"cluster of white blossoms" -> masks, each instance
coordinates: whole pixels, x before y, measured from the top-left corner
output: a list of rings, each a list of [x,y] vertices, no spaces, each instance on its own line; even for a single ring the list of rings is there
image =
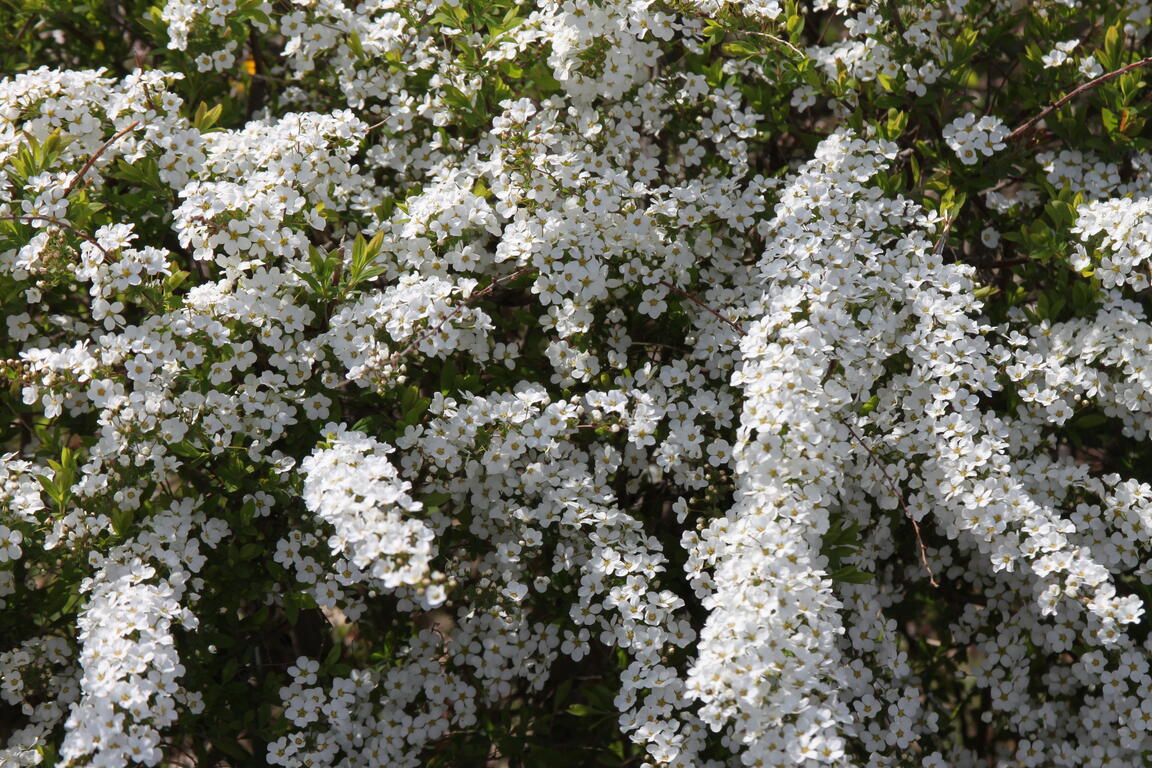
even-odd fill
[[[972,113],[966,113],[943,128],[942,136],[964,165],[975,165],[981,157],[989,157],[1006,148],[1005,139],[1009,136],[1009,131],[1002,121],[994,115],[986,115],[979,117]]]
[[[386,290],[365,295],[356,302],[340,309],[330,320],[330,328],[322,342],[345,369],[346,379],[366,387],[373,386],[386,389],[402,368],[408,351],[416,352],[427,357],[445,357],[457,351],[467,351],[482,359],[488,355],[488,341],[485,332],[493,327],[485,312],[464,304],[475,285],[464,282],[456,282],[434,275],[425,276],[410,273],[402,276]],[[376,338],[383,330],[384,339]]]
[[[307,230],[324,228],[321,208],[338,208],[334,193],[345,205],[362,192],[367,182],[350,161],[355,146],[354,137],[368,127],[348,110],[326,115],[292,113],[272,124],[250,123],[243,131],[210,133],[205,136],[206,157],[200,178],[180,188],[181,205],[173,213],[173,226],[182,244],[197,260],[214,261],[234,273],[286,259],[307,249]]]
[[[421,511],[421,504],[410,497],[411,484],[401,479],[387,456],[392,449],[365,435],[331,424],[324,432],[330,446],[305,459],[299,468],[304,475],[303,500],[310,511],[333,526],[335,533],[328,543],[334,550],[344,554],[374,582],[387,590],[401,585],[415,585],[427,581],[434,534],[423,522],[411,517]],[[443,602],[442,593],[439,599],[428,599],[433,606]]]
[[[611,734],[616,758],[651,768],[1137,765],[1152,748],[1152,651],[1143,602],[1152,595],[1152,490],[1140,451],[1152,433],[1152,326],[1144,293],[1152,282],[1152,152],[1090,143],[1017,153],[1011,105],[984,96],[979,115],[930,102],[944,82],[969,82],[978,38],[951,34],[972,20],[961,4],[856,8],[845,2],[604,2],[468,3],[404,0],[192,3],[172,0],[149,16],[173,72],[35,69],[0,80],[0,391],[12,418],[0,454],[0,764],[172,765],[188,753],[295,768],[348,768],[546,759],[532,749],[554,721]],[[1052,29],[1052,52],[1031,64],[1064,75],[1099,67],[1087,30]],[[1013,177],[991,184],[980,163],[1000,152]],[[1138,2],[1129,26],[1149,21]]]
[[[1078,208],[1076,225],[1073,230],[1086,242],[1092,243],[1099,255],[1098,260],[1093,260],[1085,249],[1080,249],[1072,263],[1075,268],[1086,269],[1095,261],[1093,270],[1106,288],[1126,286],[1136,291],[1148,289],[1152,275],[1147,264],[1152,257],[1152,198],[1142,196],[1134,198],[1119,197],[1087,202]]]
[[[66,761],[92,760],[98,764],[125,765],[132,763],[154,765],[162,761],[162,732],[186,711],[196,713],[202,710],[201,693],[185,690],[179,681],[184,672],[172,633],[177,624],[194,631],[199,623],[191,607],[196,603],[198,582],[192,576],[202,568],[206,558],[200,546],[215,547],[230,531],[220,518],[207,519],[187,500],[152,515],[137,537],[105,554],[93,553],[94,575],[80,586],[90,596],[78,623],[80,677],[78,694],[60,698],[71,701],[64,724],[66,735],[60,747],[60,757]]]

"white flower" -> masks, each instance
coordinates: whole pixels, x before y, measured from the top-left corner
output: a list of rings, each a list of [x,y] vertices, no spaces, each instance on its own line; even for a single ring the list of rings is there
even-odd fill
[[[1077,47],[1080,41],[1076,39],[1056,43],[1055,48],[1041,57],[1045,68],[1050,68],[1060,66],[1067,62],[1070,58],[1069,54]]]
[[[23,535],[20,531],[11,529],[4,525],[0,525],[0,562],[19,560],[22,554],[21,544],[23,540]]]
[[[1090,55],[1082,59],[1078,67],[1081,74],[1087,78],[1091,79],[1103,74],[1103,69],[1094,56]]]
[[[965,165],[975,165],[981,155],[989,157],[1006,147],[1005,140],[1010,132],[996,116],[988,115],[978,118],[974,113],[968,113],[954,121],[944,128],[942,136]]]

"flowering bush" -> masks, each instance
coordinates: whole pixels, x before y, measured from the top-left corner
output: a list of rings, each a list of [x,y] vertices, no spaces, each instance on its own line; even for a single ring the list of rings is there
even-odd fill
[[[229,0],[225,2],[48,0],[0,5],[0,396],[0,761],[3,766],[759,766],[1142,766],[1152,752],[1152,637],[1143,605],[1152,595],[1152,141],[1146,85],[1152,6],[1145,0],[878,2],[584,0]]]

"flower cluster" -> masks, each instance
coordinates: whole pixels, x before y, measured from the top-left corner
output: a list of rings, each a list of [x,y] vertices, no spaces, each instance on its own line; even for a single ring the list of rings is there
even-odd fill
[[[1152,582],[1152,352],[1152,155],[1147,151],[1152,105],[1135,97],[1149,20],[1148,4],[1071,0],[1059,8],[854,3],[397,0],[193,3],[172,0],[129,20],[124,2],[106,4],[119,32],[89,45],[87,10],[61,7],[37,20],[0,6],[0,28],[17,30],[0,54],[13,71],[0,84],[0,468],[0,763],[16,765],[269,765],[301,767],[628,764],[656,768],[1138,765],[1152,749],[1152,646],[1145,609]],[[1028,50],[1004,40],[1023,29]]]
[[[336,532],[328,543],[336,551],[349,556],[351,563],[366,572],[366,576],[386,590],[402,585],[416,585],[427,581],[434,533],[419,520],[405,517],[421,510],[421,504],[410,498],[411,484],[401,479],[387,457],[391,448],[361,434],[332,425],[324,432],[330,446],[306,458],[299,468],[304,475],[303,500],[309,510],[332,525]],[[429,598],[429,604],[438,605],[444,598],[438,599]]]
[[[976,165],[980,156],[989,157],[1006,148],[1005,138],[1010,134],[1003,122],[993,115],[985,115],[978,118],[974,113],[969,113],[949,123],[944,129],[942,136],[949,146],[965,165]]]

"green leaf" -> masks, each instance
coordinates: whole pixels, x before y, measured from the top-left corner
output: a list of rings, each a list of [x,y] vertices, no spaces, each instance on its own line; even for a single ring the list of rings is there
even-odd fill
[[[353,424],[352,429],[361,433],[370,434],[374,433],[377,429],[377,417],[368,416],[358,420]]]
[[[1046,207],[1046,212],[1053,223],[1058,227],[1062,229],[1070,229],[1075,223],[1077,216],[1075,208],[1069,203],[1061,200],[1052,200]]]
[[[726,54],[733,57],[742,58],[748,58],[759,55],[763,52],[759,47],[748,41],[739,40],[725,43],[721,46],[721,50]]]
[[[428,409],[431,403],[431,398],[418,398],[404,413],[403,417],[398,425],[402,430],[402,428],[416,424]]]
[[[456,391],[457,369],[454,360],[446,360],[442,366],[439,379],[441,392],[445,394]]]
[[[167,449],[169,453],[182,458],[197,458],[203,454],[203,451],[187,441],[181,441],[181,442],[168,445]]]
[[[212,741],[212,746],[225,754],[229,757],[241,761],[248,761],[252,759],[252,754],[248,751],[238,742],[234,739],[229,737],[216,736]]]
[[[209,108],[206,103],[201,102],[196,109],[192,122],[194,128],[202,133],[209,132],[217,122],[222,113],[223,105],[219,104],[213,107]]]
[[[1108,419],[1104,414],[1097,412],[1089,412],[1080,416],[1073,421],[1071,425],[1078,428],[1087,429],[1095,428],[1107,423]]]
[[[570,694],[573,685],[573,681],[569,678],[565,678],[556,688],[553,698],[553,708],[558,709],[567,699]]]
[[[432,492],[420,496],[419,500],[424,506],[438,507],[452,499],[451,494],[442,492]]]
[[[134,520],[134,511],[125,509],[116,509],[111,514],[111,522],[114,533],[118,536],[124,537]]]
[[[786,30],[791,41],[796,42],[802,38],[804,24],[804,20],[799,14],[793,14],[787,18],[786,25]]]
[[[349,33],[348,40],[349,47],[358,60],[365,61],[368,59],[357,31],[353,30]]]
[[[1101,119],[1106,131],[1111,138],[1115,139],[1119,137],[1120,131],[1120,115],[1107,108],[1101,109]]]
[[[59,507],[59,491],[54,480],[45,475],[38,475],[36,478],[44,491],[55,504]]]
[[[261,554],[265,552],[265,547],[263,543],[259,542],[251,542],[242,546],[237,553],[238,560],[246,561],[258,558]]]
[[[190,277],[191,273],[184,270],[176,270],[170,275],[165,282],[164,288],[167,293],[172,293]]]
[[[1123,28],[1121,24],[1116,24],[1109,27],[1105,33],[1103,49],[1097,55],[1097,59],[1105,70],[1111,71],[1120,67],[1122,63],[1124,43]]]
[[[835,582],[857,584],[864,584],[869,583],[875,579],[873,575],[859,570],[852,566],[846,566],[833,571],[830,575],[831,580]]]
[[[902,136],[908,124],[908,113],[893,109],[889,109],[887,117],[887,137],[890,139],[895,139]]]

